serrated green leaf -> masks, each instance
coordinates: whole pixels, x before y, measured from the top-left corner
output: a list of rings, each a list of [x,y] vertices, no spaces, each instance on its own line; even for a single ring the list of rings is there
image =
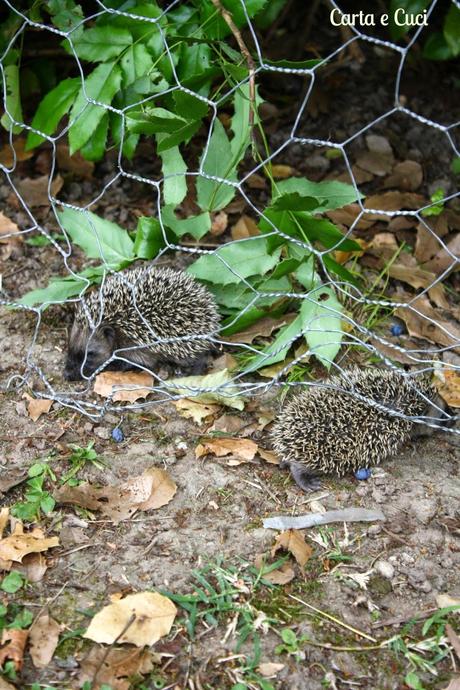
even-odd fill
[[[86,269],[76,276],[68,276],[61,278],[56,278],[52,279],[47,287],[30,291],[17,301],[25,306],[45,305],[63,302],[70,298],[80,294],[87,288],[90,283],[100,282],[100,277],[104,274],[105,270],[103,266]]]
[[[139,44],[135,44],[128,47],[121,59],[121,66],[123,81],[123,87],[126,88],[138,79],[147,75],[153,68],[153,58],[143,43]]]
[[[104,26],[97,26],[84,30],[77,38],[73,38],[72,41],[75,51],[79,58],[93,62],[105,62],[120,55],[126,48],[132,44],[133,39],[129,31],[123,28],[111,25]]]
[[[186,270],[198,278],[213,283],[223,285],[238,283],[243,279],[253,275],[264,275],[278,263],[281,250],[276,250],[272,255],[267,252],[267,241],[263,238],[257,237],[249,240],[225,245],[211,254],[203,255]]]
[[[207,72],[211,65],[211,49],[209,45],[200,43],[189,45],[184,42],[181,46],[180,56],[177,71],[178,77],[181,82],[192,77],[195,78]]]
[[[192,216],[185,219],[180,219],[176,217],[173,206],[166,206],[162,208],[161,214],[164,225],[171,229],[177,237],[181,237],[186,234],[189,234],[198,239],[204,236],[211,228],[211,218],[209,213],[205,212],[196,216]]]
[[[230,181],[236,181],[236,172],[233,162],[233,154],[229,140],[222,124],[219,120],[215,119],[212,133],[207,151],[203,153],[201,160],[201,168],[204,173]],[[204,178],[200,176],[197,180],[197,202],[202,210],[215,211],[225,207],[235,195],[236,189],[232,186],[217,181]]]
[[[176,206],[180,204],[187,194],[187,187],[185,173],[187,170],[187,165],[183,159],[178,147],[176,146],[160,152],[160,156],[162,160],[162,172],[164,177],[163,186],[163,198],[166,205]],[[167,135],[159,133],[155,137],[159,146]]]
[[[145,111],[139,112],[132,112],[128,114],[126,120],[128,129],[132,132],[150,135],[162,132],[174,133],[179,128],[187,124],[187,121],[173,113],[163,108],[152,108]]]
[[[302,302],[300,313],[302,327],[308,346],[316,357],[326,368],[330,368],[332,362],[339,351],[343,334],[341,319],[342,307],[331,288],[327,287],[315,288]]]
[[[234,113],[231,123],[231,129],[233,133],[233,137],[230,143],[233,156],[233,164],[237,165],[244,156],[248,146],[249,146],[251,129],[249,125],[249,117],[251,105],[249,94],[249,84],[244,84],[236,90],[234,98]]]
[[[43,98],[38,107],[31,124],[32,127],[46,134],[51,135],[55,132],[57,126],[62,118],[69,110],[81,86],[81,80],[78,78],[71,78],[62,81]],[[46,140],[35,132],[29,131],[27,137],[25,150],[30,150]]]
[[[164,138],[157,148],[157,152],[160,153],[170,148],[190,139],[200,127],[201,123],[200,121],[191,121],[186,123],[179,127],[173,132]]]
[[[173,92],[173,97],[175,105],[175,112],[183,118],[197,120],[202,119],[207,113],[209,108],[208,104],[195,96],[179,89]]]
[[[297,193],[301,196],[307,196],[317,198],[321,203],[321,212],[328,210],[332,210],[357,201],[362,196],[356,192],[353,186],[337,181],[329,181],[315,182],[302,178],[290,178],[276,183],[273,198],[273,202],[280,195],[288,193]]]
[[[159,252],[165,245],[165,238],[159,220],[152,217],[140,217],[138,221],[133,250],[135,257],[151,260],[156,257]]]
[[[121,70],[115,62],[108,62],[100,65],[85,79],[84,90],[82,85],[70,114],[71,125],[69,131],[69,143],[71,155],[80,149],[90,138],[94,133],[107,110],[102,106],[89,103],[86,96],[102,103],[110,104],[114,96],[120,88],[121,80]]]
[[[93,161],[100,161],[105,152],[108,131],[109,119],[108,111],[106,112],[98,125],[93,135],[81,149],[81,154],[86,160]]]
[[[102,218],[89,211],[79,211],[67,208],[58,214],[60,222],[73,241],[84,250],[88,257],[100,259],[106,264],[114,268],[132,261],[134,257],[133,248],[133,242],[126,231],[115,223]]]
[[[4,78],[6,87],[5,102],[5,111],[0,120],[3,127],[14,134],[18,134],[22,131],[22,127],[13,123],[13,121],[19,122],[23,122],[23,117],[20,93],[19,68],[17,64],[12,64],[3,68]]]

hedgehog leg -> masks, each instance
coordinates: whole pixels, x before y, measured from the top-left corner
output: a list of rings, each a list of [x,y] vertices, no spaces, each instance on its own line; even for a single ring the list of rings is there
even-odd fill
[[[317,476],[306,469],[303,464],[295,462],[288,462],[286,461],[279,464],[280,469],[289,468],[292,477],[297,485],[305,492],[317,491],[321,486],[320,480]]]

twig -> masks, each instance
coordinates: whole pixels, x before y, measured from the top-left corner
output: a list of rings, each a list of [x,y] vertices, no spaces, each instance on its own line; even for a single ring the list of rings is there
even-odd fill
[[[93,678],[93,684],[95,685],[96,680],[98,675],[110,652],[113,647],[120,639],[126,632],[135,620],[137,615],[134,612],[130,617],[125,625],[119,634],[115,639],[111,645],[107,648],[100,662],[95,671]]]
[[[338,625],[345,628],[354,633],[369,640],[374,643],[377,643],[377,640],[371,636],[351,626],[337,618],[326,612],[311,605],[299,598],[293,595],[288,594],[289,598],[293,599],[322,616],[323,616]]]
[[[396,617],[381,621],[377,621],[372,624],[374,628],[386,627],[388,626],[399,625],[407,622],[411,620],[417,621],[422,620],[427,618],[440,609],[436,608],[432,608],[425,611],[414,613],[408,616]]]
[[[256,105],[255,72],[255,63],[244,41],[238,28],[234,23],[232,15],[222,4],[220,0],[212,0],[212,2],[230,29],[237,43],[241,53],[245,59],[248,66],[249,74],[249,97],[250,101],[249,120],[249,125],[251,132],[251,138],[253,139],[254,116]]]

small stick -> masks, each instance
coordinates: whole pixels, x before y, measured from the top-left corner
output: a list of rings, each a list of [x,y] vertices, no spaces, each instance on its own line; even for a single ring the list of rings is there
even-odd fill
[[[137,614],[133,613],[128,620],[126,624],[122,630],[111,645],[107,649],[100,662],[97,668],[93,677],[93,683],[95,684],[98,675],[110,652],[113,647],[120,639],[126,632],[132,624],[136,619],[136,615]]]
[[[288,593],[288,597],[300,603],[306,607],[314,611],[318,614],[332,621],[336,624],[347,629],[352,632],[360,636],[365,638],[374,643],[377,643],[377,640],[371,636],[353,627],[322,610],[315,607],[311,605],[299,598]]]
[[[248,66],[249,74],[249,96],[250,100],[249,123],[251,131],[251,136],[253,139],[254,115],[256,104],[255,73],[255,63],[244,41],[238,28],[234,23],[232,15],[222,4],[220,0],[212,0],[213,4],[224,19],[237,42],[241,53],[245,59]]]

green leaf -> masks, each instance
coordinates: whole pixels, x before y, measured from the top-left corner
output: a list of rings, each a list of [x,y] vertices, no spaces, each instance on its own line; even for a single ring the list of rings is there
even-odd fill
[[[234,107],[235,111],[231,123],[231,128],[234,136],[231,141],[231,149],[233,156],[233,164],[237,165],[242,159],[250,142],[250,136],[249,115],[250,111],[249,84],[244,84],[236,90],[234,98]]]
[[[211,218],[209,213],[205,212],[196,216],[192,216],[185,219],[180,219],[176,217],[173,206],[164,206],[161,212],[161,215],[164,225],[171,229],[177,237],[181,237],[186,234],[189,234],[198,239],[204,236],[211,228]]]
[[[40,288],[30,291],[17,301],[20,304],[32,307],[36,305],[46,305],[56,303],[60,303],[83,292],[89,282],[82,279],[72,277],[58,278],[51,280],[48,286],[44,288]]]
[[[163,232],[160,223],[157,218],[149,217],[140,217],[138,221],[133,250],[135,257],[150,260],[156,257],[159,252],[166,244]]]
[[[71,155],[80,149],[93,135],[107,110],[102,106],[89,103],[87,97],[106,104],[110,104],[114,96],[121,86],[121,70],[115,62],[100,64],[85,80],[84,87],[82,85],[70,114],[70,118],[73,123],[70,127],[69,134],[69,143]]]
[[[178,147],[176,146],[161,152],[160,156],[162,160],[162,172],[164,177],[163,188],[163,198],[166,205],[176,206],[180,204],[187,194],[187,187],[185,173],[187,170],[187,165],[183,159]],[[157,143],[161,144],[166,135],[160,133],[156,135]]]
[[[133,40],[130,32],[125,29],[111,25],[89,28],[82,32],[77,38],[72,41],[78,57],[91,62],[105,62],[120,55],[127,47],[131,45]]]
[[[196,120],[201,119],[206,116],[209,107],[208,104],[195,96],[179,89],[173,92],[173,97],[175,104],[175,112],[183,118]]]
[[[314,256],[311,254],[299,267],[296,271],[295,274],[296,279],[309,291],[311,290],[320,283],[320,279],[318,275],[315,270],[315,263]]]
[[[160,153],[170,148],[190,139],[200,127],[201,123],[200,121],[191,121],[186,123],[164,138],[157,148],[157,152]]]
[[[230,29],[226,23],[209,0],[200,0],[199,5],[201,16],[201,22],[206,26],[206,36],[212,39],[222,39],[229,35]],[[230,11],[233,20],[237,27],[241,27],[246,24],[246,16],[240,0],[225,0],[223,4]],[[245,0],[245,8],[250,18],[256,15],[266,4],[268,0]]]
[[[221,122],[216,118],[214,122],[213,130],[206,153],[201,159],[201,169],[206,174],[231,181],[236,181],[236,171],[233,165],[233,153],[228,137]],[[215,211],[223,208],[229,203],[236,193],[236,189],[232,186],[199,176],[197,180],[197,202],[202,210]]]
[[[78,78],[71,78],[62,81],[43,98],[39,105],[32,121],[31,126],[45,134],[52,135],[55,131],[62,117],[67,113],[71,106],[81,85],[81,80]],[[30,150],[46,140],[35,132],[29,131],[27,136],[26,145],[26,150]]]
[[[29,611],[26,609],[22,609],[15,617],[12,622],[8,626],[9,629],[23,629],[28,628],[31,624],[34,617],[31,611]]]
[[[189,45],[184,42],[181,45],[180,57],[177,69],[178,79],[182,82],[192,77],[194,78],[206,72],[211,66],[211,49],[209,45],[200,43]]]
[[[166,132],[173,133],[179,128],[184,126],[184,124],[190,124],[183,118],[179,117],[175,114],[163,108],[151,108],[141,112],[134,111],[128,114],[126,120],[128,129],[133,132],[150,135],[159,132]]]
[[[300,313],[303,329],[308,346],[316,357],[326,368],[330,368],[332,362],[339,351],[343,334],[341,322],[342,307],[331,288],[327,287],[319,287],[312,291],[302,302]]]
[[[322,258],[325,265],[329,272],[331,272],[337,275],[345,281],[359,287],[360,283],[358,279],[347,269],[342,265],[337,262],[329,255],[324,254]]]
[[[66,208],[58,214],[60,222],[73,241],[84,250],[88,257],[100,259],[109,266],[115,268],[132,261],[134,257],[133,248],[133,242],[130,238],[128,232],[115,223],[102,218],[91,212]]]
[[[277,336],[273,342],[264,349],[262,353],[251,360],[248,370],[253,371],[283,361],[294,341],[302,335],[303,329],[302,319],[300,315],[293,321],[280,329]]]
[[[443,34],[439,32],[435,32],[428,37],[423,49],[423,57],[432,60],[449,60],[452,56],[451,50]]]
[[[23,587],[25,581],[22,575],[17,571],[11,571],[2,581],[0,587],[5,593],[13,594]]]
[[[40,507],[43,512],[43,513],[47,514],[51,512],[54,508],[56,503],[52,496],[48,494],[47,494],[41,499],[40,503]]]
[[[13,124],[13,120],[17,122],[23,122],[23,118],[20,93],[19,68],[17,64],[12,64],[5,67],[3,70],[6,87],[5,106],[5,111],[0,120],[3,127],[14,134],[19,134],[23,129],[21,126]]]
[[[202,280],[223,285],[233,284],[252,275],[263,275],[273,268],[279,262],[280,250],[275,251],[272,255],[267,252],[267,242],[264,238],[256,237],[256,238],[225,245],[211,254],[203,255],[186,270]]]
[[[33,463],[29,468],[28,472],[28,476],[32,478],[35,477],[42,475],[46,471],[48,466],[44,463]]]
[[[450,49],[452,57],[457,57],[460,53],[460,10],[456,5],[452,3],[445,19],[443,31],[446,42]]]
[[[232,377],[226,368],[211,374],[171,379],[166,382],[167,388],[171,390],[194,400],[209,403],[219,403],[232,408],[240,410],[244,410],[244,400],[239,393],[239,389],[232,383]],[[217,389],[213,391],[202,392],[203,389],[213,388]]]
[[[325,60],[321,59],[312,59],[300,61],[284,60],[274,60],[264,59],[264,62],[269,65],[286,68],[293,69],[312,69],[320,63],[325,62]]]
[[[148,75],[153,68],[153,59],[144,44],[133,44],[127,49],[121,59],[121,66],[123,82],[123,87],[126,88],[138,79],[147,75]]]
[[[412,28],[408,22],[402,21],[405,15],[412,16],[420,13],[430,5],[430,0],[391,0],[389,11],[389,20],[390,33],[393,40],[397,40],[406,34]],[[399,24],[395,24],[395,12],[400,9]],[[403,10],[404,14],[400,11]]]
[[[321,209],[322,204],[317,198],[309,196],[303,196],[297,192],[283,194],[275,198],[271,206],[274,210],[301,211],[305,211],[309,212],[318,211]]]
[[[81,154],[86,160],[95,161],[100,161],[105,152],[108,131],[109,119],[108,111],[106,112],[98,125],[93,135],[81,149]]]
[[[274,200],[279,196],[286,193],[297,193],[301,196],[307,196],[317,198],[321,203],[321,212],[338,208],[356,201],[363,196],[356,192],[353,186],[337,181],[329,181],[315,182],[302,178],[290,178],[276,183],[275,187]]]
[[[411,671],[406,674],[404,681],[407,686],[413,690],[424,690],[424,687],[418,675],[415,672]]]
[[[453,159],[451,166],[452,170],[454,174],[460,174],[460,157],[457,157]]]

